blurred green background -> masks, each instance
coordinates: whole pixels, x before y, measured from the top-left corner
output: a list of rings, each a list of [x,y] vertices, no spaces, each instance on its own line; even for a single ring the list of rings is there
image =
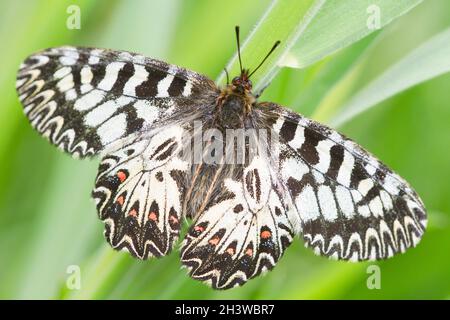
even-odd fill
[[[51,146],[32,129],[23,114],[15,92],[15,75],[20,62],[31,53],[44,48],[68,44],[119,49],[138,52],[198,71],[215,80],[235,52],[233,25],[240,24],[243,38],[247,36],[272,2],[268,0],[240,1],[175,0],[163,1],[65,1],[0,1],[0,38],[2,45],[0,52],[0,166],[1,170],[0,197],[0,298],[65,299],[396,299],[450,299],[450,74],[445,74],[399,92],[342,124],[335,121],[353,95],[411,53],[423,43],[450,27],[450,2],[446,0],[431,0],[425,1],[381,30],[303,69],[283,68],[263,95],[262,100],[271,100],[330,124],[339,123],[339,130],[355,140],[408,180],[421,196],[429,212],[429,227],[420,245],[404,254],[378,264],[381,270],[381,290],[369,290],[366,284],[368,263],[355,264],[331,261],[316,256],[298,240],[288,249],[276,268],[265,276],[251,281],[243,287],[225,291],[215,291],[191,279],[181,270],[177,252],[158,260],[138,261],[111,249],[103,238],[103,225],[98,219],[94,204],[89,198],[99,159],[80,161],[72,159]],[[67,7],[76,3],[81,9],[81,30],[70,30],[66,27]],[[73,264],[81,267],[81,290],[67,289],[68,268]],[[268,33],[263,47],[268,48],[276,40]],[[284,17],[270,21],[275,31]],[[442,61],[430,59],[430,63],[440,69]],[[258,62],[248,58],[249,67]],[[383,81],[387,88],[391,81]]]

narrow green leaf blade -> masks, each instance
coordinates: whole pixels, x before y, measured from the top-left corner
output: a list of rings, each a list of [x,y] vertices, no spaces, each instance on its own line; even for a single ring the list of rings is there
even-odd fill
[[[341,111],[331,120],[331,126],[338,126],[343,124],[362,112],[391,97],[411,87],[450,71],[450,28],[448,28],[414,50],[388,69],[364,88],[357,93],[340,108]]]
[[[346,47],[388,24],[398,17],[404,14],[423,1],[421,0],[362,0],[358,1],[344,0],[339,1],[327,1],[321,7],[312,21],[299,40],[295,44],[283,57],[279,62],[279,66],[285,66],[297,68],[303,68],[342,48]]]
[[[278,70],[277,63],[284,54],[289,51],[306,28],[320,8],[325,2],[325,0],[305,0],[301,1],[295,0],[274,0],[248,37],[241,45],[241,51],[244,67],[251,69],[255,67],[254,63],[258,63],[267,53],[276,40],[280,40],[281,44],[278,48],[252,78],[255,91],[259,90],[269,83]],[[231,75],[239,74],[239,65],[236,53],[229,63],[227,69]],[[225,83],[225,74],[223,71],[218,78],[217,83]]]

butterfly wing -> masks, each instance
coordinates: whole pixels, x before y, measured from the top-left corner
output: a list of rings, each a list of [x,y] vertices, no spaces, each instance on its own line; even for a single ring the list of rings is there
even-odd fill
[[[357,261],[383,259],[404,251],[408,248],[416,246],[425,231],[427,221],[425,208],[418,195],[401,177],[394,173],[377,159],[348,138],[325,126],[271,103],[262,103],[259,111],[266,116],[266,120],[273,123],[272,129],[279,134],[280,145],[279,166],[280,178],[288,191],[301,222],[302,234],[306,244],[318,254],[337,259]]]
[[[46,50],[29,56],[21,66],[17,76],[17,90],[26,115],[34,127],[53,144],[74,156],[87,157],[110,148],[118,141],[154,125],[178,112],[190,101],[197,99],[202,94],[208,94],[216,90],[212,81],[205,77],[190,71],[136,54],[123,51],[118,51],[73,47],[61,47]]]
[[[187,196],[186,214],[194,220],[186,235],[181,248],[181,262],[188,270],[191,277],[209,284],[215,289],[225,289],[244,284],[249,280],[274,267],[299,231],[300,222],[297,215],[285,200],[284,191],[277,176],[275,160],[272,156],[271,144],[276,149],[276,141],[272,143],[270,137],[265,136],[266,128],[260,127],[256,118],[254,123],[249,123],[249,130],[242,129],[217,131],[213,139],[208,138],[204,141],[203,162],[193,165]],[[211,154],[217,155],[216,162],[212,162],[207,158]],[[221,141],[213,150],[208,146],[214,145],[213,141]],[[202,128],[208,128],[208,124],[204,124]]]
[[[187,164],[178,157],[184,124],[200,116],[207,97],[214,101],[217,89],[211,80],[194,72],[128,52],[86,48],[63,47],[49,49],[32,55],[21,65],[17,78],[17,90],[25,112],[32,125],[53,144],[75,156],[86,157],[100,153],[104,155],[98,173],[94,190],[92,194],[96,201],[100,219],[105,222],[105,237],[114,248],[127,250],[136,257],[143,259],[153,256],[159,257],[168,253],[179,234],[182,211],[181,205]]]
[[[295,229],[289,216],[283,200],[270,176],[269,170],[266,162],[255,158],[251,165],[244,169],[243,175],[236,179],[229,178],[224,180],[220,187],[223,191],[204,212],[199,215],[190,228],[183,243],[181,251],[181,258],[183,265],[189,269],[190,276],[197,280],[204,281],[215,289],[225,289],[240,285],[264,272],[273,268],[291,242],[295,234]]]
[[[148,131],[145,135],[128,142],[120,148],[104,156],[101,162],[92,195],[96,202],[100,218],[105,224],[105,237],[112,247],[118,250],[127,250],[134,256],[141,259],[164,256],[170,252],[174,242],[178,238],[182,216],[181,204],[184,196],[184,180],[189,169],[189,163],[181,159],[179,155],[182,147],[183,127],[179,125],[169,125],[162,130]]]

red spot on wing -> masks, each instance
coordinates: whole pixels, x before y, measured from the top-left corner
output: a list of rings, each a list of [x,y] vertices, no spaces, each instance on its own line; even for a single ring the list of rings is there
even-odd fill
[[[174,223],[178,223],[178,219],[174,216],[173,215],[169,216],[169,218],[170,222]]]
[[[156,222],[157,221],[157,217],[156,213],[152,211],[152,212],[149,213],[148,218],[151,220]]]
[[[136,217],[137,215],[137,211],[135,209],[131,209],[129,212],[129,216],[131,216]]]
[[[235,250],[231,247],[229,247],[226,251],[228,254],[233,255],[235,252]]]
[[[253,253],[253,250],[250,248],[248,248],[245,252],[245,254],[251,257],[252,257]]]
[[[214,246],[218,244],[220,240],[220,238],[218,237],[214,237],[209,240],[209,244],[213,245]]]
[[[263,239],[267,239],[271,237],[271,232],[266,230],[264,231],[262,231],[261,234],[261,238]]]
[[[124,202],[124,197],[123,196],[119,196],[116,201],[117,201],[118,204],[122,206]]]
[[[118,171],[117,173],[117,177],[118,177],[121,183],[122,183],[126,180],[127,176],[125,172],[121,171]]]

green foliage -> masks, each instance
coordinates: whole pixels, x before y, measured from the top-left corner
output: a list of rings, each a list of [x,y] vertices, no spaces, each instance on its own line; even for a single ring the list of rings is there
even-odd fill
[[[0,167],[3,173],[0,188],[0,298],[83,299],[229,299],[327,299],[449,298],[450,294],[450,204],[449,183],[450,171],[449,74],[434,78],[450,70],[449,50],[450,4],[447,0],[410,1],[340,1],[215,1],[201,0],[137,1],[84,0],[12,1],[0,2],[0,38],[2,42],[0,84],[2,101],[0,111]],[[135,51],[192,69],[222,81],[221,70],[235,53],[234,26],[240,25],[244,42],[243,59],[246,67],[254,67],[275,41],[281,39],[283,44],[254,78],[257,87],[262,88],[269,79],[274,79],[261,98],[288,106],[297,111],[325,122],[341,125],[340,130],[371,151],[409,181],[422,197],[429,211],[430,221],[428,230],[419,246],[398,257],[378,263],[381,269],[381,290],[369,290],[366,285],[368,263],[355,264],[331,261],[316,256],[296,240],[274,271],[239,288],[217,292],[187,277],[176,252],[160,260],[138,261],[109,248],[102,235],[103,224],[97,219],[94,203],[89,199],[98,161],[76,161],[56,150],[34,132],[23,115],[14,88],[15,74],[19,64],[29,54],[43,48],[68,44],[110,48]],[[382,30],[370,34],[366,26],[368,3],[380,5]],[[67,8],[72,3],[81,7],[81,30],[66,29]],[[81,290],[71,290],[66,287],[67,267],[78,264],[81,269]],[[229,64],[232,75],[238,68],[233,58]],[[280,66],[302,67],[292,69]]]

